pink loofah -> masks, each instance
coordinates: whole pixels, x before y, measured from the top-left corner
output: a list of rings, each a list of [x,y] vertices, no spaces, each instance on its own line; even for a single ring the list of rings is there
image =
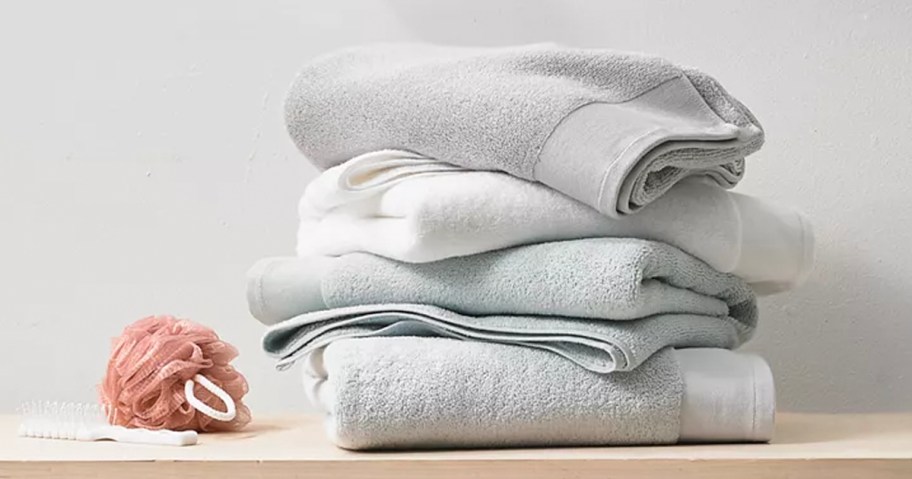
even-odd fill
[[[234,347],[220,339],[212,329],[187,320],[166,316],[149,316],[126,327],[120,337],[114,339],[111,357],[100,390],[102,403],[109,408],[108,421],[116,425],[154,429],[213,431],[238,430],[251,420],[250,410],[241,402],[248,389],[246,379],[228,363],[239,354]],[[228,393],[235,401],[237,413],[233,420],[225,422],[215,420],[197,410],[189,404],[184,394],[184,383],[197,374],[204,376]],[[195,396],[205,404],[223,412],[227,407],[213,394],[196,383],[194,387]]]

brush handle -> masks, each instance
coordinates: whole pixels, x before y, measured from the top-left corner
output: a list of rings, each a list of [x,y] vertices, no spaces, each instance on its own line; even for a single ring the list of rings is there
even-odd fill
[[[104,439],[108,439],[124,443],[178,446],[183,446],[196,444],[198,440],[198,435],[196,431],[191,431],[153,430],[138,428],[127,428],[120,426],[104,426],[92,432],[93,440]]]

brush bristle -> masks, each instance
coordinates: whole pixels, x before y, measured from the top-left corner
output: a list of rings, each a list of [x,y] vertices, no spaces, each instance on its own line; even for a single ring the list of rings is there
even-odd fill
[[[21,404],[19,409],[22,419],[19,430],[19,436],[55,439],[77,439],[87,431],[95,427],[107,424],[105,410],[101,405],[68,402],[32,401]]]

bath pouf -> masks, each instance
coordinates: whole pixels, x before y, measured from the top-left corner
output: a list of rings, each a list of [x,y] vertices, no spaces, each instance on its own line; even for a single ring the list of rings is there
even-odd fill
[[[246,379],[229,363],[239,354],[234,347],[220,339],[212,329],[190,321],[169,316],[149,316],[126,327],[121,335],[113,340],[112,351],[105,376],[100,386],[101,401],[107,411],[109,423],[116,425],[154,429],[191,430],[206,432],[238,430],[250,422],[251,414],[241,400],[248,390]]]

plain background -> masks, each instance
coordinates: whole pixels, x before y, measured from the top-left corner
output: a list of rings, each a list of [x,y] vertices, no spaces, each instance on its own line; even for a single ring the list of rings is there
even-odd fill
[[[297,373],[276,373],[257,347],[262,328],[246,312],[244,272],[258,257],[293,253],[296,199],[316,171],[303,160],[285,134],[281,116],[283,95],[297,68],[311,57],[341,46],[374,41],[416,40],[463,45],[508,45],[543,41],[648,52],[710,72],[757,114],[767,130],[766,148],[748,159],[748,175],[738,190],[792,205],[813,218],[818,238],[818,265],[808,284],[798,291],[762,300],[760,333],[748,348],[768,358],[777,377],[780,409],[808,411],[880,411],[912,409],[912,190],[912,3],[901,1],[649,2],[402,0],[132,2],[85,0],[77,2],[3,1],[0,7],[0,309],[0,412],[11,411],[22,399],[95,400],[95,386],[104,370],[110,340],[129,322],[154,312],[182,315],[211,326],[242,351],[236,365],[248,376],[253,414],[304,409]]]

